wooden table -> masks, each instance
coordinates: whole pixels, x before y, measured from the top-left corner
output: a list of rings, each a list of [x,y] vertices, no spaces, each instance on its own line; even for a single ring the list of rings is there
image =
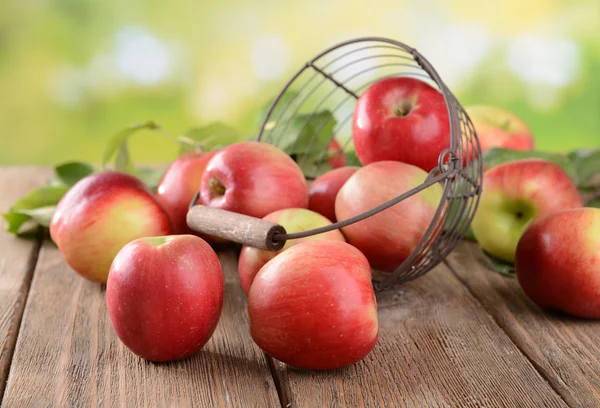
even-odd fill
[[[141,360],[128,351],[117,338],[107,318],[104,287],[81,279],[65,264],[58,249],[49,241],[18,239],[2,231],[0,237],[0,396],[4,407],[212,407],[221,406],[254,407],[288,406],[309,407],[365,406],[370,407],[564,407],[600,407],[600,323],[541,311],[524,296],[515,279],[486,270],[477,259],[480,253],[475,245],[463,243],[444,263],[425,276],[405,285],[402,289],[378,295],[380,341],[368,357],[351,367],[325,372],[314,372],[287,367],[265,355],[253,342],[249,334],[246,299],[236,276],[236,252],[220,252],[226,283],[226,297],[221,321],[209,343],[196,356],[176,363],[156,364]],[[19,196],[49,179],[49,168],[0,168],[0,210],[5,211]]]

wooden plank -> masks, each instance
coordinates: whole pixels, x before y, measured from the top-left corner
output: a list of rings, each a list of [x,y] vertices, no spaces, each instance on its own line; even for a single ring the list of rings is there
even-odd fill
[[[417,407],[507,406],[522,407],[560,407],[566,405],[485,311],[443,264],[426,275],[405,285],[402,291],[387,292],[378,295],[380,334],[376,347],[364,360],[352,366],[336,370],[317,372],[293,368],[275,361],[279,380],[284,384],[285,402],[300,407],[346,406],[351,407],[394,406]]]
[[[21,239],[7,233],[3,222],[0,234],[0,402],[2,398],[18,332],[33,272],[40,247],[41,239]],[[9,167],[0,169],[0,212],[6,212],[15,201],[32,189],[44,183],[49,175],[47,169],[31,167]]]
[[[579,319],[562,314],[543,311],[527,298],[521,289],[516,278],[506,277],[486,269],[481,262],[481,253],[479,247],[472,243],[463,243],[448,261],[456,275],[480,301],[486,309],[517,345],[528,357],[539,371],[571,407],[600,407],[600,321]]]
[[[106,313],[104,287],[81,279],[65,264],[59,251],[50,243],[44,243],[27,305],[4,400],[5,407],[38,406],[132,407],[151,406],[188,407],[231,406],[255,406],[266,407],[279,405],[276,389],[264,355],[252,342],[247,319],[246,299],[235,274],[237,258],[234,252],[219,253],[226,277],[225,302],[220,322],[211,340],[197,355],[182,361],[164,364],[151,363],[140,359],[123,346],[116,336]]]

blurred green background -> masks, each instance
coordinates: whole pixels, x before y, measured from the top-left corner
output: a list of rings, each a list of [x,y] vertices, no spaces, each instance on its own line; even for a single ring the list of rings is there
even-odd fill
[[[339,41],[363,35],[387,36],[417,48],[433,64],[463,105],[482,103],[507,107],[522,117],[532,127],[538,148],[553,151],[600,146],[600,0],[506,0],[499,2],[468,0],[319,1],[283,2],[268,0],[211,2],[183,0],[158,1],[74,0],[22,0],[0,2],[0,164],[52,164],[69,160],[100,161],[107,138],[131,123],[153,119],[174,134],[215,121],[222,121],[248,134],[256,133],[256,116],[258,109],[274,95],[308,58]],[[178,146],[150,132],[132,138],[131,149],[135,162],[168,161],[175,156]]]

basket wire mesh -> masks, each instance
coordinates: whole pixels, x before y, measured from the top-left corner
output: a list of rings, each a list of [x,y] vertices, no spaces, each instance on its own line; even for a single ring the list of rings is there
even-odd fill
[[[363,91],[376,82],[388,78],[401,76],[415,78],[425,82],[437,89],[443,94],[447,109],[450,128],[450,141],[448,147],[440,152],[437,166],[431,170],[423,184],[409,191],[399,193],[397,197],[355,217],[328,226],[299,233],[286,234],[278,238],[293,239],[308,236],[343,227],[385,210],[435,183],[442,183],[443,196],[430,226],[412,253],[390,274],[381,274],[382,278],[373,281],[375,290],[381,290],[403,283],[421,276],[443,261],[464,237],[473,218],[480,197],[483,171],[480,146],[474,127],[465,111],[428,61],[416,50],[400,42],[386,38],[366,37],[342,42],[327,49],[306,63],[283,87],[271,105],[262,123],[257,140],[278,146],[297,161],[309,181],[329,170],[330,144],[335,138],[342,152],[353,151],[351,125],[355,103]],[[332,135],[326,139],[320,135]],[[399,224],[390,228],[402,228]]]

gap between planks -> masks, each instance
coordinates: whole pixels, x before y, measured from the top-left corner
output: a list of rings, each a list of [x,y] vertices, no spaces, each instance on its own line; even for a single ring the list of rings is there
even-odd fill
[[[537,362],[530,357],[516,340],[510,331],[506,330],[506,328],[502,323],[501,319],[497,318],[494,313],[491,312],[486,305],[482,303],[477,295],[463,280],[456,272],[453,265],[445,259],[443,262],[457,279],[480,305],[492,319],[496,324],[507,336],[519,351],[529,362],[538,373],[558,395],[566,405],[573,407],[564,398],[559,389],[558,389],[552,384],[551,377],[545,370],[537,364]]]

